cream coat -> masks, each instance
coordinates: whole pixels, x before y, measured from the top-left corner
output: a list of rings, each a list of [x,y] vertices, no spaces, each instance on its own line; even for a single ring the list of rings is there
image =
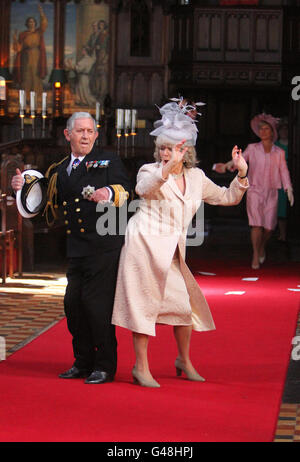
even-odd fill
[[[166,182],[162,177],[162,163],[145,164],[139,171],[137,178],[136,192],[141,197],[139,209],[129,221],[120,259],[112,323],[139,333],[150,335],[155,335],[155,324],[163,303],[167,276],[177,247],[179,251],[180,268],[189,295],[192,312],[192,318],[193,328],[198,331],[204,331],[216,329],[206,300],[193,276],[185,262],[185,247],[187,230],[193,215],[201,204],[201,200],[214,205],[234,205],[239,203],[247,187],[242,186],[236,177],[231,183],[229,188],[216,186],[199,168],[184,169],[186,184],[186,190],[183,196],[171,174]]]

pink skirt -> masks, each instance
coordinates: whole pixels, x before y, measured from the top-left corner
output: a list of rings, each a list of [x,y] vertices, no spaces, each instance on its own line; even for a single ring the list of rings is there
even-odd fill
[[[247,211],[249,223],[250,226],[257,226],[262,227],[266,229],[271,230],[275,229],[277,222],[278,193],[278,189],[260,190],[252,186],[247,192]]]

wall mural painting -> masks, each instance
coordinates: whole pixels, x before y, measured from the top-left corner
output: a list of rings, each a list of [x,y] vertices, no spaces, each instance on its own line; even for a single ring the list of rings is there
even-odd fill
[[[49,93],[47,101],[51,101],[51,84],[48,83],[53,64],[53,26],[54,10],[52,1],[40,3],[38,0],[27,0],[26,3],[13,2],[11,8],[10,41],[10,70],[13,80],[9,94],[10,111],[15,112],[19,112],[19,90],[25,90],[26,94],[26,103],[28,108],[30,104],[30,91],[36,92],[36,110],[40,112],[42,105],[42,93],[45,92]],[[51,107],[47,109],[51,112]]]
[[[93,113],[97,102],[101,103],[99,107],[103,108],[103,103],[106,96],[109,91],[108,87],[109,55],[109,6],[103,3],[99,5],[95,4],[89,0],[83,0],[79,4],[71,3],[67,3],[66,14],[65,70],[67,74],[68,82],[65,88],[64,101],[64,111],[67,115],[75,110],[89,110]]]

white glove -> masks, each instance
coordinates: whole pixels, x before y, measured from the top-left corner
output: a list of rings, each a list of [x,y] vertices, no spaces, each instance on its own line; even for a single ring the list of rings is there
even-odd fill
[[[294,203],[294,199],[293,190],[292,188],[288,188],[286,191],[291,208],[292,207]]]

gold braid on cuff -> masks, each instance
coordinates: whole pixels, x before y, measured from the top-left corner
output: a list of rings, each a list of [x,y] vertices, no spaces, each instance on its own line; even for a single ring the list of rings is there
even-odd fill
[[[118,185],[110,185],[110,186],[113,190],[115,194],[115,196],[113,204],[116,207],[120,207],[125,203],[129,196],[129,193],[124,189],[122,185],[116,184]]]

